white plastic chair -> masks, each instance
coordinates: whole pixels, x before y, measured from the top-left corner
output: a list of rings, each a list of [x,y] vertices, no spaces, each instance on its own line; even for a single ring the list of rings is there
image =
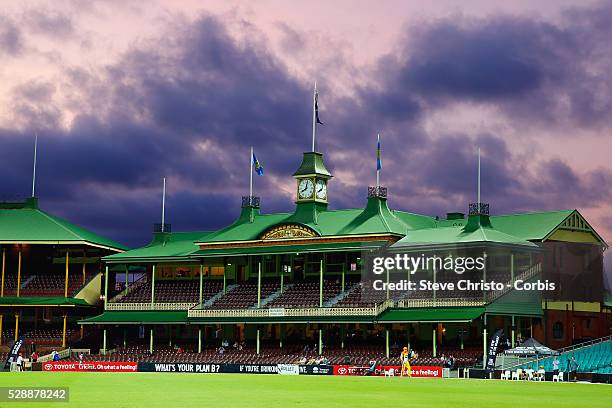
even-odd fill
[[[520,375],[522,372],[522,370],[520,369],[515,370],[517,371],[512,372],[512,380],[518,380],[520,379]]]
[[[504,380],[509,380],[511,375],[510,371],[508,370],[504,371],[501,375],[501,379]]]
[[[558,380],[559,382],[563,382],[564,380],[564,372],[560,371],[559,373]]]
[[[390,377],[395,376],[395,369],[391,368],[387,370],[384,370],[384,376],[386,377]]]

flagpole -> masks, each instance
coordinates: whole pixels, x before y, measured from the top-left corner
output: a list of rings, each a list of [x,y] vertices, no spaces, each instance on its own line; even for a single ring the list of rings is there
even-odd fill
[[[32,187],[32,192],[31,196],[35,198],[35,188],[36,174],[37,154],[37,133],[35,133],[34,157],[33,160],[33,168]]]
[[[249,170],[250,179],[249,198],[249,204],[251,204],[250,200],[253,195],[253,149],[252,145],[250,151]]]
[[[380,159],[379,155],[380,153],[379,149],[380,143],[380,135],[378,132],[377,137],[377,166],[376,179],[376,183],[377,191],[378,191],[380,184],[380,167],[378,164]]]
[[[161,233],[165,232],[165,208],[166,188],[166,177],[163,177],[163,181],[162,200],[162,208],[161,227]]]
[[[314,83],[313,101],[312,110],[312,151],[315,152],[315,148],[316,128],[316,98],[317,94],[316,81]]]
[[[480,213],[481,193],[481,163],[480,152],[480,148],[478,148],[478,166],[477,187],[477,194],[478,210]]]

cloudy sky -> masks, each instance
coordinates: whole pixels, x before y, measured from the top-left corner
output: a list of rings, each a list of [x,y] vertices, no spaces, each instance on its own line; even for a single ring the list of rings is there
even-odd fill
[[[229,224],[239,212],[240,196],[248,193],[248,149],[252,144],[266,172],[254,182],[264,212],[292,210],[295,186],[291,175],[310,146],[312,84],[318,80],[322,125],[318,134],[318,147],[335,177],[330,184],[330,207],[336,208],[364,206],[368,185],[375,183],[375,133],[381,132],[383,155],[382,183],[389,187],[391,207],[433,215],[466,210],[476,191],[476,149],[481,147],[483,158],[483,201],[490,202],[492,213],[578,208],[606,238],[612,236],[612,138],[612,2],[579,1],[333,1],[96,1],[3,1],[0,10],[0,195],[2,199],[29,196],[34,133],[39,133],[38,194],[42,208],[130,245],[146,244],[161,213],[161,178],[168,177],[167,219],[175,230],[213,229]]]

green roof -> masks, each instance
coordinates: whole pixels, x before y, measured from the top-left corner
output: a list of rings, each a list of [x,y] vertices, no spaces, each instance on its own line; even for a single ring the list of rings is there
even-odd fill
[[[374,197],[369,199],[366,208],[333,210],[327,210],[315,204],[299,204],[296,213],[259,214],[258,210],[249,215],[250,209],[243,209],[240,217],[231,225],[211,234],[200,241],[201,243],[243,241],[256,240],[267,230],[277,225],[298,223],[308,227],[321,236],[345,236],[356,235],[389,234],[405,235],[408,230],[416,228],[422,228],[434,225],[434,218],[405,212],[391,211],[388,207],[386,199]],[[310,211],[316,212],[315,219],[304,216],[299,212]]]
[[[187,311],[105,311],[103,314],[78,321],[79,324],[174,324],[172,323],[183,324],[187,322]]]
[[[0,305],[5,306],[17,305],[20,306],[92,306],[83,299],[59,297],[27,297],[5,296],[0,298]]]
[[[447,226],[435,228],[422,229],[408,232],[406,236],[393,245],[394,248],[403,247],[411,247],[432,246],[455,245],[485,243],[491,243],[507,245],[516,245],[538,249],[537,245],[531,242],[498,230],[493,225],[497,225],[486,216],[480,215],[474,215],[469,217],[468,221],[457,226]]]
[[[327,169],[323,161],[323,157],[322,153],[314,152],[305,152],[303,155],[303,159],[301,164],[297,171],[292,176],[316,175],[315,174],[324,176],[328,177],[332,177],[331,173]]]
[[[128,247],[106,238],[39,209],[37,199],[32,198],[20,203],[0,203],[0,243],[40,243],[65,244],[78,243],[100,247],[113,250],[124,250]]]
[[[494,226],[498,230],[525,240],[543,240],[569,216],[576,210],[560,210],[562,211],[538,212],[522,213],[494,216],[491,217],[491,221]]]
[[[102,259],[107,262],[142,261],[150,261],[159,258],[163,258],[164,260],[179,259],[183,260],[200,249],[194,242],[204,238],[211,232],[203,231],[197,231],[193,232],[161,233],[156,233],[152,242],[146,246],[128,251],[107,256]]]
[[[419,308],[397,309],[389,309],[384,312],[378,317],[377,322],[444,322],[463,321],[468,322],[480,317],[485,310],[484,307],[458,307],[454,308]]]

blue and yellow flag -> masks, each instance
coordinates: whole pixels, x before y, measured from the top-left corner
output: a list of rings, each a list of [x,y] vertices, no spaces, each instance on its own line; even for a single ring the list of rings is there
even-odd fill
[[[263,176],[264,172],[263,168],[260,163],[257,159],[254,153],[253,154],[252,161],[255,171],[259,176]]]
[[[377,147],[377,170],[381,170],[382,166],[381,156],[380,137],[378,134]]]

